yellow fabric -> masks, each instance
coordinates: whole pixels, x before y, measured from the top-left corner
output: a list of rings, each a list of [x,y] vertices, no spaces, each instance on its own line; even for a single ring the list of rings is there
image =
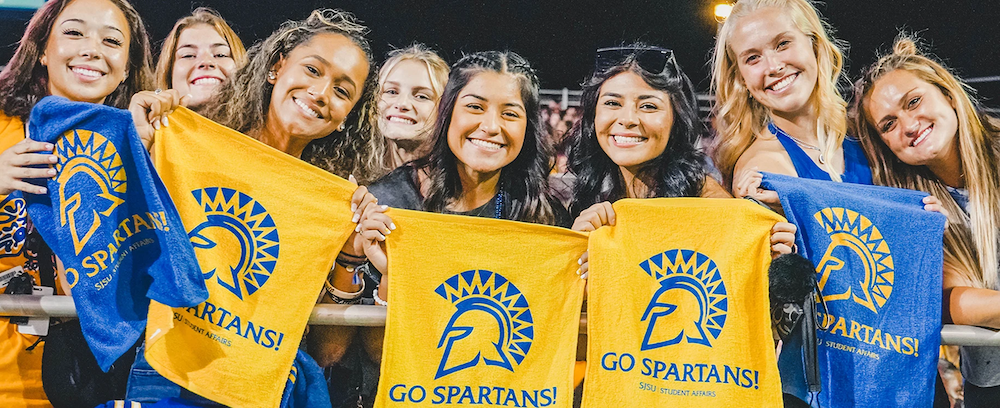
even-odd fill
[[[391,209],[390,214],[397,228],[388,238],[390,292],[385,340],[376,407],[445,405],[449,406],[572,407],[573,373],[584,281],[576,275],[578,257],[586,250],[586,235],[560,228],[509,221]]]
[[[727,199],[675,198],[665,199],[623,200],[615,202],[616,226],[601,228],[591,234],[589,243],[588,368],[584,384],[584,407],[718,407],[751,405],[763,407],[781,407],[780,383],[770,328],[767,269],[770,262],[770,230],[781,217],[747,200]]]
[[[42,388],[41,375],[41,359],[44,343],[40,343],[30,352],[24,350],[34,344],[39,337],[17,333],[17,326],[10,323],[8,318],[0,318],[0,407],[22,408],[51,407]],[[3,237],[0,246],[0,273],[17,266],[23,266],[26,260],[23,253],[24,237],[19,240],[14,240],[10,233],[17,222],[26,222],[27,216],[14,218],[8,209],[15,209],[12,203],[6,201],[7,196],[0,196],[0,200],[4,205],[3,218],[0,222],[0,233]],[[25,138],[23,122],[19,119],[0,114],[0,152],[4,151]],[[36,270],[25,269],[34,277],[36,283],[40,281]],[[0,293],[7,286],[0,283]],[[19,209],[25,209],[22,200]]]
[[[350,198],[356,187],[347,181],[181,108],[170,116],[170,125],[157,132],[153,159],[190,235],[210,293],[209,300],[195,308],[171,308],[154,302],[150,308],[145,355],[151,366],[166,378],[206,398],[234,407],[277,407],[310,313],[334,260],[353,228]],[[214,186],[232,190],[213,190]]]

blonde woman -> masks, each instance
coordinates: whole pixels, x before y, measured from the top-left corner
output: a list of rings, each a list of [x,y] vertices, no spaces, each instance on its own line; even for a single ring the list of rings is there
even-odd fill
[[[942,204],[951,216],[945,236],[944,309],[954,323],[1000,329],[1000,285],[998,277],[998,253],[1000,246],[1000,131],[996,121],[980,113],[977,103],[966,91],[962,83],[939,63],[919,53],[912,38],[902,37],[896,41],[892,53],[879,59],[856,84],[854,102],[851,110],[852,123],[873,166],[874,181],[878,184],[924,191],[941,198]],[[1000,396],[1000,347],[962,347],[962,371],[965,378],[965,407],[995,406]]]
[[[715,122],[717,137],[714,159],[723,176],[725,185],[738,196],[752,195],[777,207],[776,193],[759,191],[760,175],[756,170],[807,178],[871,184],[871,174],[861,147],[856,141],[846,138],[846,103],[836,88],[843,64],[842,53],[813,6],[806,0],[740,0],[719,32],[714,54],[713,87],[717,101]]]
[[[195,10],[192,14],[177,21],[163,43],[156,68],[156,89],[175,89],[182,95],[192,95],[187,101],[188,107],[199,112],[217,92],[222,82],[229,78],[247,62],[246,51],[242,42],[233,30],[219,14],[211,9],[202,7]]]
[[[377,110],[374,119],[373,127],[387,142],[386,161],[387,170],[395,169],[428,153],[430,146],[428,142],[431,131],[434,127],[437,114],[437,105],[448,79],[449,67],[441,57],[423,44],[415,43],[408,47],[392,51],[380,70],[378,76]]]

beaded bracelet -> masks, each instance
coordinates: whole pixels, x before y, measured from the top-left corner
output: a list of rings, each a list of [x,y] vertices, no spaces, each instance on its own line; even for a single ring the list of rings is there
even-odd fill
[[[373,293],[373,298],[376,304],[383,306],[388,306],[388,302],[386,300],[382,300],[379,296],[378,291],[379,287],[378,285]]]

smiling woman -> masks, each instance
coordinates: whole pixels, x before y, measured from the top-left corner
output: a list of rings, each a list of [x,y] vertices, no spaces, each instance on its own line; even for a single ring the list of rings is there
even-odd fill
[[[353,174],[363,181],[378,177],[385,144],[371,136],[365,114],[371,108],[374,77],[370,72],[371,52],[365,36],[368,30],[349,13],[332,10],[316,10],[307,20],[287,22],[268,38],[254,45],[249,51],[249,62],[221,87],[217,101],[205,109],[205,115],[222,124],[254,137],[278,149],[343,177]]]
[[[871,184],[871,177],[865,157],[856,141],[846,138],[846,103],[836,88],[843,65],[843,56],[835,40],[831,39],[815,8],[806,0],[745,0],[737,3],[719,32],[714,53],[712,86],[717,98],[715,162],[723,176],[725,185],[737,195],[753,195],[777,208],[775,198],[758,196],[759,174],[755,170],[808,178]]]
[[[426,154],[429,147],[428,139],[434,127],[437,114],[437,105],[448,77],[449,67],[438,55],[422,44],[417,43],[405,48],[392,51],[379,72],[379,90],[376,116],[373,119],[378,134],[385,138],[388,145],[386,166],[391,170]]]
[[[0,271],[22,270],[36,285],[55,286],[54,256],[28,219],[22,198],[11,193],[15,191],[44,195],[45,188],[28,181],[53,177],[57,171],[51,167],[56,161],[52,145],[26,139],[24,124],[34,105],[46,95],[57,95],[73,101],[99,103],[125,109],[133,94],[151,84],[149,43],[143,22],[129,3],[121,0],[54,0],[45,3],[31,19],[14,55],[0,74],[0,176],[0,202],[8,218],[0,234]],[[46,366],[48,378],[44,392],[41,377],[41,357],[44,349],[56,356],[61,352],[70,357],[61,361],[70,366],[80,361],[80,354],[65,348],[70,331],[64,326],[58,331],[65,334],[57,338],[53,330],[47,343],[38,343],[39,337],[20,333],[16,325],[4,319],[0,324],[0,407],[44,407],[62,403],[93,405],[124,396],[110,390],[125,384],[105,384],[84,390],[75,382],[53,381],[81,374],[91,378],[80,365],[63,371],[63,367]]]
[[[874,180],[878,184],[924,191],[941,198],[942,205],[948,209],[949,220],[944,239],[943,308],[953,323],[1000,329],[1000,208],[1000,127],[995,119],[982,114],[977,101],[966,92],[960,80],[939,63],[918,52],[914,40],[904,36],[897,40],[892,53],[879,59],[855,85],[855,95],[851,111],[854,126],[873,165]],[[994,406],[1000,398],[1000,371],[996,364],[1000,354],[996,347],[962,347],[961,369],[965,380],[965,402],[968,407]]]
[[[182,95],[190,94],[192,96],[188,102],[188,107],[199,112],[215,94],[222,82],[229,78],[236,70],[244,65],[247,60],[245,48],[241,40],[221,16],[213,10],[206,8],[198,8],[192,14],[177,21],[163,43],[156,69],[156,88],[161,89],[175,89]]]
[[[384,242],[395,225],[385,212],[388,207],[529,222],[567,227],[571,221],[567,212],[548,192],[547,176],[550,170],[551,144],[540,126],[538,80],[528,62],[517,54],[507,51],[487,51],[467,55],[453,65],[439,104],[435,126],[430,135],[431,146],[429,155],[394,170],[370,186],[380,205],[366,212],[360,222],[360,236],[371,269],[375,269],[377,287],[374,301],[381,304],[388,296],[388,267]],[[381,358],[383,330],[364,331],[365,346],[376,362]]]

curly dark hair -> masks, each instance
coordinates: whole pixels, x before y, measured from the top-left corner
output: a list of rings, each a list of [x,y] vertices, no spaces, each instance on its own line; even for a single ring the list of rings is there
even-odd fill
[[[691,82],[671,57],[666,63],[672,65],[662,72],[649,72],[636,62],[636,55],[649,46],[639,43],[629,47],[637,49],[619,64],[595,71],[583,85],[581,100],[582,113],[581,120],[572,128],[568,137],[571,141],[568,157],[568,168],[577,178],[574,188],[570,211],[574,217],[595,203],[606,201],[613,202],[627,197],[627,187],[620,169],[599,145],[595,128],[595,115],[600,90],[605,81],[623,72],[631,72],[639,76],[652,88],[666,92],[669,96],[674,119],[668,142],[663,152],[657,157],[644,164],[633,179],[643,183],[648,187],[648,197],[690,197],[699,195],[706,177],[705,155],[694,145],[706,130],[698,116],[696,97]]]
[[[452,66],[448,81],[439,103],[438,118],[431,136],[433,146],[429,155],[414,162],[415,168],[427,170],[429,186],[424,205],[426,211],[443,212],[449,204],[462,195],[462,185],[459,177],[456,157],[449,147],[447,137],[454,109],[461,90],[479,73],[491,72],[513,75],[520,84],[521,96],[527,116],[524,144],[517,158],[501,170],[499,185],[504,191],[512,206],[508,213],[513,220],[553,225],[556,221],[548,188],[548,176],[551,166],[552,147],[547,135],[542,129],[539,107],[539,81],[534,71],[523,57],[511,51],[484,51],[465,56]]]
[[[39,63],[54,24],[58,17],[72,0],[52,0],[45,3],[31,18],[14,54],[0,74],[0,111],[7,115],[27,120],[31,110],[38,101],[49,94],[47,69]],[[105,98],[104,104],[123,109],[127,108],[132,96],[139,91],[151,89],[153,81],[151,49],[146,29],[137,11],[126,0],[110,0],[123,14],[127,22],[130,35],[129,54],[126,68],[127,78]]]
[[[346,36],[365,53],[370,68],[374,67],[371,48],[366,37],[369,31],[353,14],[342,10],[322,9],[313,11],[306,20],[284,22],[277,30],[264,40],[257,43],[248,50],[248,62],[233,75],[232,79],[224,82],[216,95],[205,110],[206,116],[228,127],[252,136],[258,136],[263,127],[270,104],[273,85],[267,81],[268,73],[280,59],[286,57],[292,50],[321,33],[334,33]],[[382,162],[384,147],[381,138],[375,138],[367,120],[369,110],[374,108],[374,91],[376,87],[376,71],[369,68],[369,74],[364,83],[361,97],[346,117],[343,131],[335,131],[329,135],[312,141],[304,148],[301,158],[305,161],[345,178],[352,173],[362,183],[377,179],[385,172]]]

